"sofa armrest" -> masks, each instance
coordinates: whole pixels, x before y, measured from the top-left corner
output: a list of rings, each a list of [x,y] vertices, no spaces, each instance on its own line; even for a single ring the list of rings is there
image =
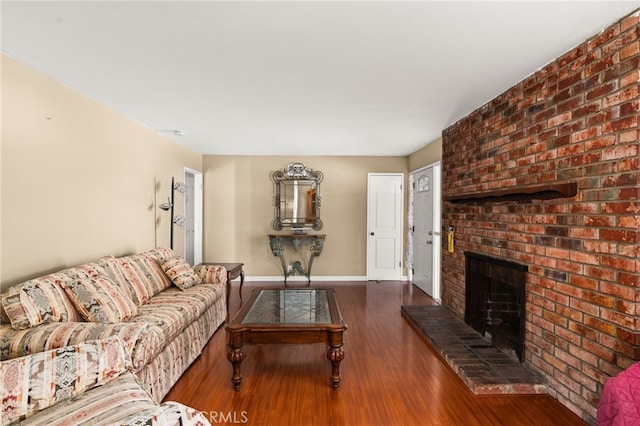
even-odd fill
[[[125,350],[123,341],[117,336],[106,339],[89,342],[73,346],[68,346],[0,362],[0,383],[3,383],[1,404],[2,410],[3,424],[23,420],[47,408],[75,397],[94,387],[103,385],[118,377],[130,367],[130,360]]]
[[[201,279],[203,283],[210,284],[220,284],[225,285],[227,282],[227,271],[224,266],[208,264],[199,264],[194,266],[194,269]]]

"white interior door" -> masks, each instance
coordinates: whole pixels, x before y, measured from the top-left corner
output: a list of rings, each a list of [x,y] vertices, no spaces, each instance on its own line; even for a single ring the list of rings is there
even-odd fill
[[[185,168],[185,178],[184,178],[186,189],[184,200],[185,204],[184,209],[185,214],[184,239],[184,257],[192,266],[202,262],[202,232],[203,188],[202,181],[203,183],[202,173],[200,172]]]
[[[433,168],[428,168],[415,174],[414,181],[414,255],[413,259],[414,273],[414,284],[431,296],[433,296],[433,245],[434,241],[433,234]]]
[[[402,186],[404,178],[404,174],[388,173],[369,173],[368,178],[368,214],[367,274],[368,280],[400,280],[402,276],[402,251],[403,199]]]

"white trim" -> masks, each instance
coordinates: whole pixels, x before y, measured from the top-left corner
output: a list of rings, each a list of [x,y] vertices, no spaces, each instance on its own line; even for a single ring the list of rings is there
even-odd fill
[[[442,239],[441,230],[442,205],[441,196],[441,166],[440,161],[432,164],[433,170],[434,185],[433,220],[434,231],[433,242],[433,269],[432,273],[433,279],[433,298],[437,303],[441,303],[441,243]]]

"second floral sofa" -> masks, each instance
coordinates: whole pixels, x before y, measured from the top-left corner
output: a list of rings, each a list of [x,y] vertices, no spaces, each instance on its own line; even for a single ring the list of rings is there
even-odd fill
[[[208,265],[195,270],[168,248],[159,248],[124,257],[107,256],[93,262],[66,269],[15,285],[2,295],[3,319],[0,329],[0,361],[114,336],[120,337],[132,362],[131,369],[143,387],[156,402],[160,402],[192,362],[198,357],[212,335],[226,319],[226,271],[223,267]]]
[[[211,425],[205,413],[176,402],[169,401],[159,404],[152,400],[130,370],[131,363],[121,338],[114,336],[109,338],[51,350],[0,362],[0,382],[2,389],[0,396],[0,424],[5,425],[56,426],[87,426],[110,425],[130,426],[149,425],[176,426],[205,426]]]

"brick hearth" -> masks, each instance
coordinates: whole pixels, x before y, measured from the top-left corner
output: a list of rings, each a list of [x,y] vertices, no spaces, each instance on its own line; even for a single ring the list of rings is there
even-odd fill
[[[442,306],[402,306],[401,313],[413,328],[421,334],[434,348],[474,394],[546,394],[545,379],[499,349],[492,346],[491,341],[485,338]]]

